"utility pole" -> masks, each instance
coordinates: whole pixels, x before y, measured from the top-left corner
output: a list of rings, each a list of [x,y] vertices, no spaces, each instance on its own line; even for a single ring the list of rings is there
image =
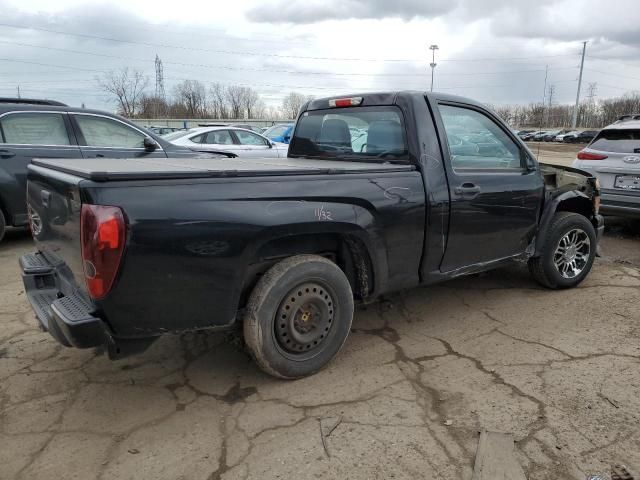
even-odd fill
[[[437,65],[435,61],[435,51],[439,49],[438,45],[432,44],[429,48],[432,52],[432,62],[430,63],[431,71],[431,84],[430,91],[433,91],[434,79],[434,72],[435,68]]]
[[[575,105],[573,113],[572,123],[572,127],[574,130],[577,126],[577,121],[579,105],[581,85],[582,81],[584,64],[586,49],[587,41],[583,41],[583,46],[580,69],[576,99]]]
[[[20,90],[20,86],[18,84],[17,89],[17,98],[21,98]]]

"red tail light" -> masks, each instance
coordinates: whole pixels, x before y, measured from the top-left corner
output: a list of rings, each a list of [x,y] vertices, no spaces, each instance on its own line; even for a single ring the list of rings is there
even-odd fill
[[[581,160],[602,160],[608,158],[608,156],[606,155],[591,153],[583,151],[579,151],[577,155],[577,158]]]
[[[83,204],[81,212],[81,246],[85,279],[89,294],[94,299],[104,298],[112,288],[120,263],[124,249],[126,225],[122,211],[119,207]]]
[[[350,98],[334,99],[329,100],[329,107],[342,107],[357,106],[361,104],[364,98],[361,97],[354,97]]]

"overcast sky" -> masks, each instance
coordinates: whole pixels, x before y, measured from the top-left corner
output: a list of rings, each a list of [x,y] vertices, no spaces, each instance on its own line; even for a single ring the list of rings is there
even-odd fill
[[[583,89],[585,94],[589,83],[597,82],[597,98],[607,98],[640,89],[640,0],[509,0],[236,0],[154,1],[138,0],[114,0],[107,2],[72,0],[0,0],[0,96],[14,96],[19,84],[22,96],[55,98],[70,104],[112,110],[115,106],[97,87],[94,77],[104,71],[127,66],[142,70],[151,77],[151,91],[154,83],[154,58],[157,53],[163,61],[166,92],[183,79],[253,86],[269,105],[279,105],[281,98],[291,91],[320,96],[362,91],[430,88],[430,44],[438,44],[435,90],[472,97],[493,104],[529,103],[543,99],[545,67],[549,66],[548,83],[554,86],[557,103],[572,103],[575,98],[582,41],[588,40]]]

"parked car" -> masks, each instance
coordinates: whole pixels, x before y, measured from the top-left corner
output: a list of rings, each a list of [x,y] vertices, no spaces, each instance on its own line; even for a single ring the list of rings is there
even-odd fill
[[[530,141],[539,142],[540,142],[544,141],[544,137],[550,132],[547,131],[538,131],[540,132],[536,132],[530,139]]]
[[[564,137],[563,141],[566,143],[589,143],[595,138],[599,131],[593,130],[589,130],[587,131],[583,131],[573,135],[568,135]]]
[[[176,127],[160,126],[147,126],[146,129],[157,135],[163,136],[167,134],[182,130],[184,130],[184,129]]]
[[[174,145],[119,116],[102,111],[68,107],[60,102],[32,99],[4,98],[0,100],[0,241],[4,234],[6,226],[26,226],[28,222],[28,211],[25,198],[27,166],[33,158],[165,158],[169,156],[176,158],[194,157],[198,155],[186,148]],[[38,218],[34,216],[32,226],[38,227]]]
[[[550,131],[546,132],[546,133],[543,137],[543,141],[548,142],[552,142],[558,135],[562,135],[567,133],[571,130],[565,129],[560,129],[562,130]]]
[[[564,133],[561,133],[555,136],[553,140],[555,142],[564,142],[566,137],[569,136],[573,136],[578,134],[580,132],[573,130],[569,130],[571,131],[564,131]]]
[[[520,130],[517,132],[517,136],[522,139],[527,136],[531,134],[535,133],[535,130]]]
[[[37,159],[29,168],[28,202],[48,223],[42,234],[35,236],[37,251],[20,258],[26,294],[41,324],[62,344],[81,348],[105,345],[113,359],[142,350],[164,332],[233,328],[241,321],[246,345],[260,367],[271,375],[290,379],[310,375],[323,367],[339,352],[350,330],[355,303],[368,302],[385,293],[438,282],[527,260],[533,278],[550,289],[576,287],[589,274],[604,225],[598,210],[597,182],[590,174],[566,167],[542,165],[497,115],[479,103],[461,97],[421,92],[393,92],[312,100],[303,105],[287,158],[174,161],[168,158],[141,161]],[[447,133],[452,125],[459,132],[491,138],[502,150],[458,149]],[[360,150],[353,148],[351,126],[366,130],[367,142]]]
[[[295,124],[277,124],[264,131],[263,135],[275,142],[289,144],[293,130]]]
[[[248,130],[227,126],[201,127],[192,129],[186,134],[170,140],[174,144],[186,147],[196,151],[227,151],[242,157],[249,157],[282,158],[287,156],[288,145],[274,142],[264,136]]]
[[[263,131],[261,127],[256,126],[247,124],[230,124],[231,127],[241,128],[242,129],[249,130],[262,135]]]
[[[534,137],[543,135],[543,134],[547,132],[541,131],[535,131],[522,135],[520,138],[524,141],[533,141]]]
[[[640,217],[640,120],[635,119],[631,116],[624,116],[618,121],[602,129],[590,144],[578,153],[577,157],[572,166],[589,172],[598,178],[602,189],[601,200],[603,213],[607,214]]]

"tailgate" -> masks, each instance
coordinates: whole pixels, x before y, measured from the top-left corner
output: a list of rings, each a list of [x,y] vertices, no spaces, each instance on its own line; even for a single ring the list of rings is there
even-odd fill
[[[31,230],[39,251],[46,262],[55,267],[61,277],[63,290],[61,294],[67,295],[86,288],[83,279],[82,259],[80,241],[80,218],[81,206],[79,186],[80,178],[67,174],[31,165],[28,172],[27,199]]]

